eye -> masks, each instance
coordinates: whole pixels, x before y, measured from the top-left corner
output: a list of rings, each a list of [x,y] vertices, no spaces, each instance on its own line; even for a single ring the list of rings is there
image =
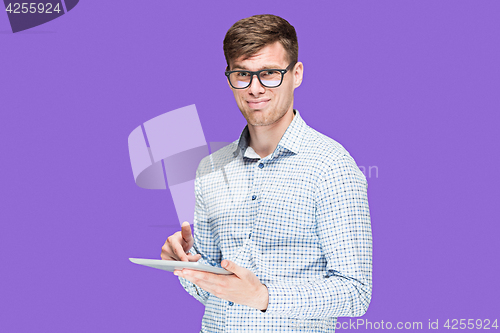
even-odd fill
[[[280,80],[281,76],[281,72],[277,70],[275,70],[270,69],[270,70],[263,71],[260,75],[261,79],[266,80]]]
[[[237,72],[238,77],[248,77],[249,75],[249,73],[247,72]]]

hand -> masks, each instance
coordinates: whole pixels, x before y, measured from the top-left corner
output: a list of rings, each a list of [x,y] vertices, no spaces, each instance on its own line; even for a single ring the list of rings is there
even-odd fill
[[[181,227],[181,231],[177,232],[169,237],[167,239],[164,245],[162,246],[161,257],[164,260],[188,261],[192,262],[196,262],[201,258],[200,254],[193,255],[189,253],[185,253],[192,247],[194,243],[194,239],[192,236],[190,225],[188,222],[183,222]]]
[[[261,310],[266,310],[268,305],[269,296],[267,287],[261,283],[255,274],[249,270],[239,266],[228,260],[223,260],[221,264],[222,267],[234,273],[234,275],[222,275],[186,269],[174,271],[174,274],[184,278],[195,284],[204,290],[222,299]]]

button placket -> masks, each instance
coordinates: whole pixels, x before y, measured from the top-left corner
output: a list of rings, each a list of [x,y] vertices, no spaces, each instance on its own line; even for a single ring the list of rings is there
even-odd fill
[[[256,173],[254,170],[254,182],[252,188],[252,194],[251,199],[252,201],[256,200],[259,194],[259,191],[262,180],[262,176],[259,169],[263,170],[264,166],[264,163],[260,160],[259,160],[256,166],[258,168]]]
[[[262,184],[263,175],[261,171],[265,166],[263,162],[259,160],[253,166],[253,179],[252,186],[250,194],[251,194],[250,198],[250,205],[252,208],[252,217],[253,215],[252,223],[249,229],[247,241],[251,240],[253,226],[259,210],[260,195],[261,195],[260,191],[260,187]]]

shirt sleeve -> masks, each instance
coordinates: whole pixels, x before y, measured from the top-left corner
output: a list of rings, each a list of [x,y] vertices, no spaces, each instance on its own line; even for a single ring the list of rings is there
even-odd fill
[[[327,272],[324,278],[300,284],[292,284],[284,282],[268,284],[269,298],[267,312],[293,318],[315,319],[329,317],[354,317],[363,315],[366,311],[371,300],[372,284],[372,240],[371,227],[367,195],[367,184],[366,179],[350,156],[344,155],[332,164],[319,180],[316,189],[316,213],[317,233],[327,264]]]
[[[192,296],[199,301],[204,305],[208,299],[210,293],[204,290],[195,284],[182,277],[179,277],[179,280],[184,289]],[[192,247],[192,249],[188,251],[188,253],[197,254],[197,253]],[[205,264],[207,264],[208,263],[201,258],[198,262]]]
[[[199,253],[202,257],[197,261],[200,263],[220,267],[221,257],[220,251],[216,244],[209,226],[204,201],[203,202],[202,189],[203,167],[205,159],[201,163],[196,172],[195,187],[195,198],[196,198],[193,228],[194,246],[187,252],[194,255]],[[205,305],[210,293],[204,290],[195,284],[183,278],[179,277],[180,283],[189,294]]]

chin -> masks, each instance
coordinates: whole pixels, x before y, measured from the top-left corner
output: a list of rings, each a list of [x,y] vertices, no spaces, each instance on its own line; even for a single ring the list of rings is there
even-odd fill
[[[249,122],[251,124],[254,126],[268,126],[273,124],[279,120],[280,119],[266,118],[251,118]]]

